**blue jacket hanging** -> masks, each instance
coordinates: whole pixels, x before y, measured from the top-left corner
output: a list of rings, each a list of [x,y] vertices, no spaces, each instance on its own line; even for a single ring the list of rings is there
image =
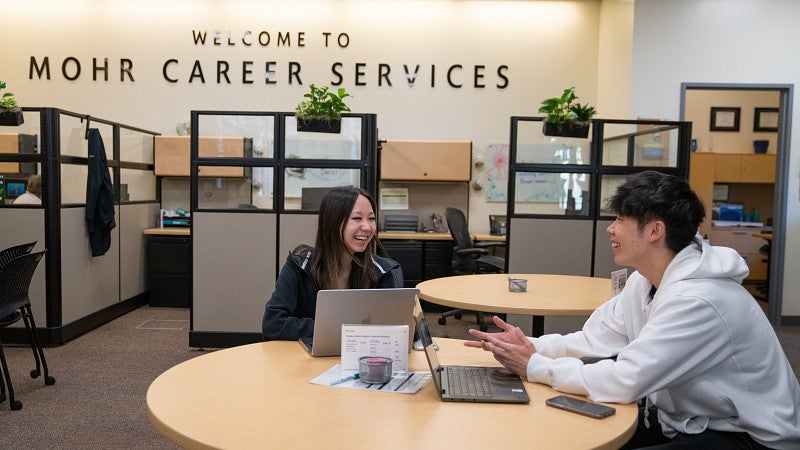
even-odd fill
[[[95,128],[90,128],[87,133],[88,145],[88,172],[86,196],[86,205],[85,216],[91,249],[93,257],[104,255],[111,245],[111,230],[116,227],[115,218],[115,202],[114,189],[109,172],[105,148],[99,130]]]

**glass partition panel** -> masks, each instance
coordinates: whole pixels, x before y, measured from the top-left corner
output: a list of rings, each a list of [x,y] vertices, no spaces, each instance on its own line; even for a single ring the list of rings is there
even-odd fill
[[[599,208],[600,208],[600,216],[614,216],[613,212],[607,209],[607,204],[609,200],[616,192],[617,187],[624,183],[629,175],[602,175],[600,181],[600,190],[601,196]]]
[[[677,160],[679,137],[679,131],[677,126],[669,126],[654,124],[605,124],[603,134],[603,165],[610,166],[640,166],[663,167],[677,167]]]
[[[88,157],[88,146],[86,138],[86,130],[85,123],[78,118],[62,114],[60,116],[61,123],[60,126],[61,142],[61,155],[65,156]],[[114,159],[113,146],[113,126],[95,121],[90,123],[90,127],[98,129],[103,142],[108,161]]]
[[[263,199],[266,194],[262,178],[262,183],[255,183],[252,175],[253,168],[237,166],[199,166],[199,173],[203,175],[198,178],[198,208],[203,209],[251,209],[270,206]],[[257,200],[259,204],[264,204],[264,206],[255,205]],[[258,173],[262,173],[265,168],[261,168]],[[237,176],[230,176],[235,172]]]
[[[27,163],[7,162],[0,162],[0,205],[9,205],[18,204],[35,205],[37,200],[29,195],[34,194],[40,203],[42,199],[42,195],[41,191],[45,188],[42,184],[46,181],[40,177],[41,167],[39,163],[31,162]],[[31,188],[31,182],[38,182],[38,191],[35,186]],[[33,181],[30,177],[36,176],[39,180]],[[30,193],[19,200],[17,199],[27,193]]]
[[[273,184],[274,174],[274,167],[252,167],[252,204],[258,208],[271,210],[275,209],[274,202],[274,188]]]
[[[22,134],[36,136],[38,141],[38,135],[40,134],[41,126],[40,120],[41,116],[40,111],[23,111],[24,123],[18,126],[0,126],[0,133],[5,134],[9,133],[18,134]],[[41,148],[38,144],[36,148]]]
[[[153,172],[149,171],[132,169],[121,169],[120,176],[120,202],[156,200],[156,178]]]
[[[326,159],[357,160],[361,159],[361,137],[362,119],[358,117],[345,117],[341,119],[341,133],[298,132],[296,118],[292,116],[286,116],[285,154],[287,158],[308,159]]]
[[[61,201],[62,205],[71,204],[85,204],[86,198],[86,190],[88,174],[88,169],[86,165],[66,164],[61,164]],[[109,176],[114,176],[109,168]]]
[[[154,163],[154,135],[120,127],[120,161],[150,164]]]
[[[201,114],[198,118],[198,135],[200,139],[199,157],[241,157],[274,158],[274,137],[275,119],[274,115],[241,115]],[[232,143],[235,139],[239,141],[238,149]],[[213,142],[216,142],[217,146],[207,147]],[[206,146],[202,145],[204,140],[207,140]],[[216,141],[213,138],[220,138]]]
[[[544,164],[574,164],[589,165],[591,152],[589,139],[572,138],[555,136],[547,136],[542,133],[542,121],[519,121],[517,128],[517,163]]]
[[[605,123],[603,131],[603,139],[602,143],[603,147],[603,165],[610,166],[628,166],[629,149],[631,141],[630,135],[636,131],[636,126],[633,124],[613,124]]]
[[[60,152],[62,156],[87,157],[87,146],[85,136],[85,123],[76,117],[60,114],[59,118],[60,140]]]
[[[517,172],[515,182],[515,197],[514,210],[516,214],[539,214],[585,216],[589,214],[591,175],[584,173]]]
[[[284,208],[288,210],[299,210],[318,211],[320,201],[329,188],[340,186],[360,186],[360,169],[324,168],[286,168],[285,173],[285,189]]]
[[[645,125],[638,135],[634,138],[634,166],[677,167],[678,144],[679,142],[678,136],[679,134],[677,126]]]

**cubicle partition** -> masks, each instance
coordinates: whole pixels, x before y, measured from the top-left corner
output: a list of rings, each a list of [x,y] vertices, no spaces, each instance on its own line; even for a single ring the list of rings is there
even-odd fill
[[[632,174],[647,170],[658,170],[688,179],[690,155],[691,123],[649,120],[592,120],[591,135],[583,138],[544,135],[542,118],[513,116],[510,123],[509,175],[507,189],[507,269],[509,273],[530,273],[561,274],[610,278],[613,270],[624,269],[614,263],[606,228],[615,218],[605,207],[606,202],[614,194],[616,187]],[[573,322],[568,330],[548,328],[548,322],[559,322],[558,318],[547,317],[544,331],[573,331],[583,323]]]
[[[33,174],[41,175],[43,188],[41,205],[15,205],[7,199],[0,200],[0,221],[3,225],[0,241],[1,248],[24,242],[37,241],[36,251],[47,249],[44,263],[35,275],[31,287],[31,300],[37,322],[37,331],[46,345],[59,345],[147,302],[144,229],[153,226],[159,207],[156,179],[153,173],[153,138],[157,133],[108,120],[55,108],[23,108],[25,123],[17,127],[0,127],[0,135],[26,136],[17,140],[35,148],[0,149],[0,175],[7,179],[26,179]],[[111,247],[102,255],[92,256],[85,217],[89,157],[88,153],[87,132],[90,127],[98,130],[104,145],[114,192],[115,227],[111,232]],[[18,342],[27,341],[20,324],[2,330],[3,341]]]
[[[376,170],[377,128],[375,114],[344,114],[339,133],[298,132],[294,113],[272,112],[191,111],[191,158],[190,171],[192,298],[191,306],[190,347],[226,347],[261,341],[261,321],[265,305],[273,290],[279,272],[289,252],[299,244],[314,244],[319,200],[327,188],[345,185],[360,186],[373,193],[377,190]],[[232,141],[248,143],[233,152],[224,144]]]

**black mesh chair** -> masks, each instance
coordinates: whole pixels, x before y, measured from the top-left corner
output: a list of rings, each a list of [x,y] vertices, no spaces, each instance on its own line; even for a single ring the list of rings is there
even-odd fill
[[[452,268],[455,275],[490,273],[503,273],[505,269],[505,259],[490,254],[488,248],[506,245],[501,242],[482,242],[474,243],[468,229],[466,217],[461,210],[454,208],[446,208],[445,215],[450,232],[455,244],[453,255]],[[484,312],[456,309],[444,312],[437,322],[441,325],[446,324],[446,318],[451,316],[460,319],[465,312],[474,312],[477,317],[477,321],[481,330],[486,331],[489,327],[484,322]]]
[[[22,255],[29,254],[33,249],[35,247],[36,241],[30,243],[22,244],[10,247],[0,251],[0,270],[12,259]]]
[[[6,327],[22,319],[27,333],[34,356],[36,368],[29,373],[32,378],[38,378],[44,368],[44,379],[47,386],[55,383],[55,379],[50,376],[41,344],[36,333],[36,326],[34,320],[28,292],[32,277],[45,251],[18,256],[8,261],[0,271],[0,319],[0,328]],[[7,386],[11,410],[18,410],[22,408],[22,403],[14,398],[13,387],[3,349],[2,342],[0,342],[0,358],[5,384],[0,378],[0,403],[6,399],[5,386]]]

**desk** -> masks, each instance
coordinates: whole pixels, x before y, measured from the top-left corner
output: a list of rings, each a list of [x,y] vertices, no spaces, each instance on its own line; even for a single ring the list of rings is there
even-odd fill
[[[588,316],[598,307],[611,297],[611,279],[564,275],[528,274],[479,274],[439,278],[425,281],[416,285],[420,292],[420,298],[430,302],[456,308],[511,314],[534,315],[534,335],[541,335],[543,331],[543,316]],[[508,292],[508,277],[527,279],[527,293]]]
[[[166,227],[164,228],[152,228],[144,230],[144,235],[156,235],[179,236],[191,236],[191,229],[188,227]]]
[[[415,394],[397,394],[313,385],[308,381],[340,361],[338,357],[315,358],[308,355],[296,341],[271,341],[216,351],[184,362],[166,371],[153,381],[146,395],[148,416],[155,429],[185,448],[400,448],[513,448],[526,447],[567,449],[616,448],[629,439],[635,429],[638,411],[636,404],[612,405],[618,410],[614,416],[598,420],[545,406],[544,401],[557,393],[541,384],[525,383],[532,400],[530,405],[447,403],[440,401],[431,382]],[[443,364],[461,363],[466,364],[497,365],[490,353],[462,346],[464,341],[436,338],[440,347],[439,358]],[[414,371],[428,370],[423,352],[411,351],[409,366]]]
[[[471,236],[473,241],[496,242],[506,242],[506,235],[502,235],[482,234],[472,233]]]

